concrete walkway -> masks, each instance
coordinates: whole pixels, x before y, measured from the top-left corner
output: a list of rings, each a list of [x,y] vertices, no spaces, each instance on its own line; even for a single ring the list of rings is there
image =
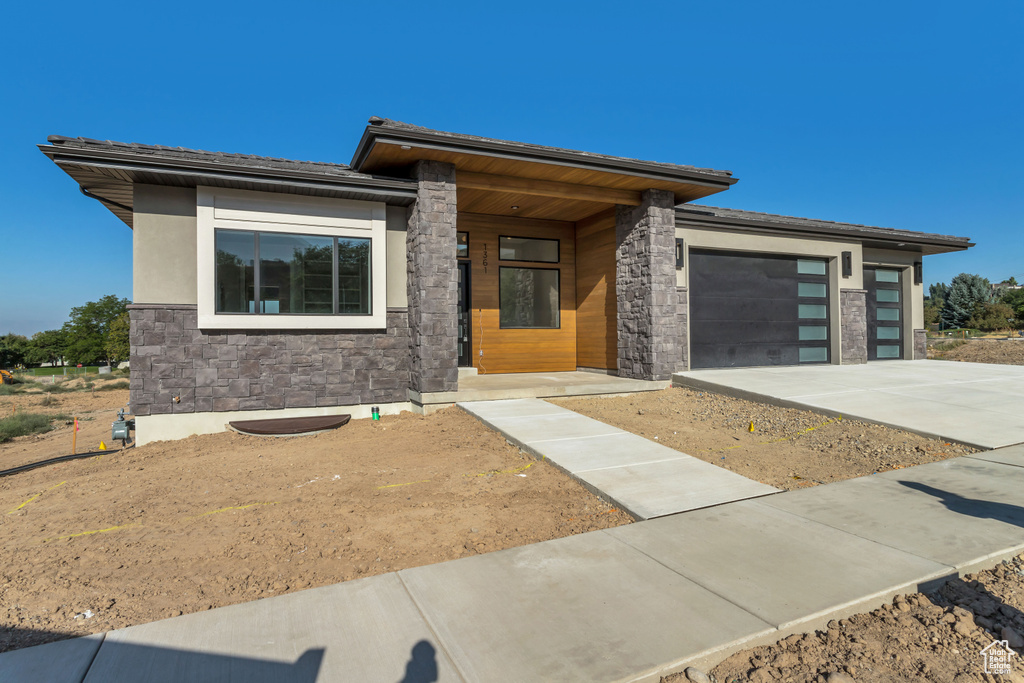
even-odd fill
[[[674,375],[675,386],[687,386],[779,405],[811,409],[879,423],[931,437],[955,441],[983,449],[996,448],[1024,442],[1024,366],[999,365],[926,360],[873,362],[864,365],[838,366],[769,367],[691,371]]]
[[[461,403],[457,405],[503,435],[510,441],[539,458],[544,458],[584,484],[591,491],[625,509],[638,519],[648,519],[774,493],[778,490],[644,438],[539,399],[511,400]]]
[[[0,655],[0,680],[88,681],[385,681],[651,681],[689,665],[708,667],[738,650],[823,626],[830,619],[873,609],[897,594],[935,587],[947,577],[992,565],[1024,550],[1024,446],[664,517],[635,524],[319,588]]]

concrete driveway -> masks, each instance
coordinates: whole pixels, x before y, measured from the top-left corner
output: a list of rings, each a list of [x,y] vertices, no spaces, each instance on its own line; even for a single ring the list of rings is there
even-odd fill
[[[999,365],[926,360],[873,362],[863,365],[837,366],[769,367],[703,370],[680,373],[673,377],[674,385],[701,389],[773,404],[802,408],[866,420],[949,441],[955,441],[983,449],[989,449],[1024,443],[1024,366]]]

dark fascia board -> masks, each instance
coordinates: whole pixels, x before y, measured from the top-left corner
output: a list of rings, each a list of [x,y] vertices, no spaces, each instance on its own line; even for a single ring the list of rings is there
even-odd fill
[[[965,250],[976,245],[965,238],[909,232],[897,232],[890,234],[880,231],[854,228],[846,229],[783,223],[707,215],[693,216],[676,213],[676,226],[765,233],[777,236],[781,233],[803,236],[825,237],[872,243],[868,246],[886,246],[893,249],[899,243],[925,248],[938,248],[938,253]]]
[[[305,171],[264,169],[247,166],[234,166],[197,160],[182,160],[154,158],[150,154],[141,159],[138,155],[118,151],[66,148],[50,145],[38,145],[40,151],[58,165],[67,164],[108,168],[178,176],[192,176],[281,185],[290,185],[352,191],[405,199],[415,199],[417,186],[415,181],[372,176],[360,177],[343,176],[333,177]]]
[[[723,189],[728,189],[739,180],[731,176],[707,174],[681,169],[675,172],[669,172],[664,167],[624,158],[609,159],[588,157],[559,150],[534,147],[521,148],[498,141],[476,140],[470,141],[438,135],[425,131],[370,125],[365,129],[349,165],[356,170],[360,169],[376,143],[402,144],[428,149],[555,165],[699,185]]]

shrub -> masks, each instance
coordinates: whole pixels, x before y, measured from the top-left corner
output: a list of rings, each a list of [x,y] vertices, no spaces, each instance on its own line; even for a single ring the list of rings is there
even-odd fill
[[[44,433],[53,429],[52,422],[56,418],[42,414],[19,412],[0,420],[0,444],[16,437],[37,433]]]
[[[47,393],[66,393],[74,390],[65,387],[61,384],[53,384],[44,386],[42,390]]]
[[[21,393],[25,390],[23,387],[12,385],[14,384],[2,384],[0,387],[0,396],[8,396]]]
[[[96,387],[96,390],[101,391],[124,389],[128,389],[130,385],[128,381],[124,380],[120,380],[122,381],[110,382]]]

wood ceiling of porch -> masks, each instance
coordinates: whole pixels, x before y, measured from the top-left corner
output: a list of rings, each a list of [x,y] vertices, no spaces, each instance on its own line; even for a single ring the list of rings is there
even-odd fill
[[[506,158],[465,152],[417,147],[403,149],[398,145],[377,141],[363,169],[375,172],[395,172],[412,166],[417,160],[428,159],[455,164],[458,193],[459,212],[571,221],[578,221],[611,208],[617,204],[638,205],[641,191],[651,188],[673,191],[677,204],[699,199],[726,189],[724,185],[706,184],[627,173],[616,173],[566,165]]]

